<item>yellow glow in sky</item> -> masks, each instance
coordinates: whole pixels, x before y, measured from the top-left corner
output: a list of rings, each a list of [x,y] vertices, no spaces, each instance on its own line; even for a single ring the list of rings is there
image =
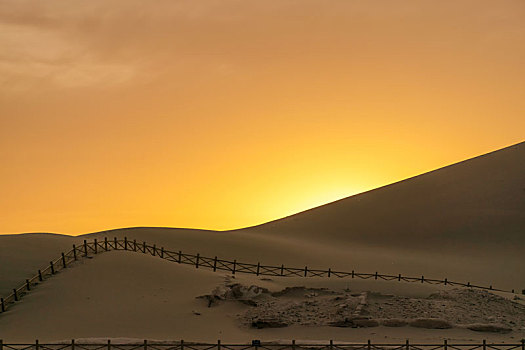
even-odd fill
[[[374,0],[294,1],[170,1],[107,0],[73,1],[3,0],[0,7],[0,234],[41,231],[77,234],[126,226],[159,226],[228,229],[259,224],[522,141],[525,124],[525,7],[523,0],[507,1]]]

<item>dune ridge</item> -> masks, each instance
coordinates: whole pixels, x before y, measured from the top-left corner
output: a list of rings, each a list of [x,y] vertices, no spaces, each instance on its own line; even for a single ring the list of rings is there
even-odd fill
[[[525,141],[517,144],[391,184],[314,208],[277,220],[240,230],[262,232],[273,235],[283,235],[335,242],[360,242],[368,245],[418,249],[429,247],[438,251],[453,250],[475,250],[488,252],[500,249],[512,254],[525,248],[523,237],[525,230]]]

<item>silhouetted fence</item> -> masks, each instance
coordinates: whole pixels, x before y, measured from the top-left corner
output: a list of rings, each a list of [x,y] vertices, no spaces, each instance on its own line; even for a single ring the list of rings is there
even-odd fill
[[[30,291],[39,283],[83,257],[113,250],[123,250],[149,254],[163,259],[181,264],[193,265],[197,268],[207,268],[216,271],[227,271],[233,274],[244,273],[266,276],[293,277],[324,277],[368,279],[391,281],[396,281],[465,287],[502,292],[515,293],[514,289],[510,291],[490,287],[474,285],[469,282],[465,283],[450,281],[446,278],[442,280],[425,278],[424,276],[418,277],[411,277],[399,275],[389,275],[376,273],[346,272],[329,269],[325,270],[313,269],[307,267],[301,268],[256,264],[218,259],[217,255],[213,258],[173,251],[166,250],[162,247],[158,248],[155,244],[151,246],[144,242],[131,241],[126,238],[120,240],[115,237],[112,241],[106,238],[102,241],[95,239],[91,242],[84,241],[80,246],[73,245],[73,249],[66,253],[62,253],[58,259],[49,262],[48,266],[40,271],[33,277],[17,288],[5,298],[0,298],[0,312],[5,312],[9,306],[20,300],[20,298]]]
[[[113,343],[109,340],[105,343],[76,343],[73,339],[70,343],[42,344],[37,341],[32,344],[3,344],[0,339],[0,350],[525,350],[525,340],[514,343],[487,343],[485,340],[481,343],[448,343],[447,340],[439,344],[426,344],[416,343],[412,344],[408,340],[404,343],[400,344],[374,344],[369,339],[367,343],[341,343],[330,341],[324,344],[316,343],[296,343],[294,340],[287,344],[283,343],[264,343],[257,340],[252,341],[251,344],[224,344],[219,341],[213,344],[207,343],[175,342],[149,342],[146,340],[140,343]]]

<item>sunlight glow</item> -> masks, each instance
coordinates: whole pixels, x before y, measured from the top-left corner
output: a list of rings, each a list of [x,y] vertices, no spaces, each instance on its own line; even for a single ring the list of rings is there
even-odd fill
[[[342,1],[293,1],[269,0],[254,2],[168,1],[152,6],[147,2],[94,0],[83,4],[54,1],[47,2],[7,0],[0,8],[0,222],[0,234],[41,231],[75,234],[128,226],[161,226],[202,228],[224,230],[259,224],[523,141],[525,95],[525,14],[523,1]]]

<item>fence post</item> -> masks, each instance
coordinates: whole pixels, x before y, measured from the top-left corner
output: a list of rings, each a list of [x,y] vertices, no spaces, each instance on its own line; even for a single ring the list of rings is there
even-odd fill
[[[522,339],[521,342],[521,346],[522,350],[525,350],[525,339]]]
[[[84,240],[84,251],[86,258],[88,255],[88,253],[87,242],[88,241]]]
[[[234,260],[233,265],[232,275],[233,274],[235,274],[236,270],[236,260]]]
[[[146,251],[146,243],[147,242],[143,241],[143,252],[145,255]]]
[[[107,237],[104,237],[104,247],[105,251],[108,251],[108,242]]]
[[[37,338],[35,341],[35,350],[39,350],[39,342]]]
[[[214,260],[213,271],[216,272],[217,264],[217,256],[215,256]]]
[[[13,289],[14,299],[16,301],[18,301],[18,297],[16,289]]]
[[[153,247],[152,256],[155,256],[156,254],[156,244],[154,244]]]
[[[164,249],[165,248],[161,247],[161,253],[160,257],[163,258],[164,258]]]
[[[55,272],[53,263],[51,260],[50,265],[51,269],[51,273],[54,274]]]
[[[483,350],[486,350],[486,341],[487,340],[483,339]]]
[[[3,341],[4,340],[0,339],[0,350],[3,350]]]
[[[333,350],[333,341],[334,340],[330,339],[329,344],[330,350]]]
[[[26,279],[26,288],[29,292],[30,290],[30,284],[28,279]]]
[[[370,350],[371,350],[371,341],[372,340],[368,339],[367,344],[367,349]]]
[[[178,263],[180,264],[181,263],[182,253],[180,250],[178,253]]]
[[[448,346],[447,339],[444,339],[444,350],[447,350],[448,348]]]
[[[133,251],[136,252],[137,250],[137,246],[136,239],[134,239],[133,244]]]
[[[118,250],[118,242],[117,237],[114,237],[114,246],[115,248],[113,249]]]
[[[199,252],[196,256],[196,263],[195,265],[197,269],[199,266],[199,259],[200,257]]]
[[[43,279],[42,275],[41,270],[38,270],[39,281],[43,281]]]
[[[305,266],[304,273],[304,277],[307,277],[307,270],[308,272],[307,266]]]
[[[444,285],[447,285],[448,281],[446,277],[444,280]]]
[[[66,266],[67,268],[66,263],[65,255],[62,251],[61,256],[62,254],[62,259],[63,267],[66,268]]]
[[[0,298],[1,310],[3,312],[5,312],[5,306],[4,299],[2,298]]]
[[[399,274],[398,277],[398,281],[401,281],[401,274]]]
[[[354,278],[355,273],[353,269],[351,274],[352,278]]]
[[[328,271],[328,277],[332,276],[331,275],[331,268],[329,268]]]
[[[112,340],[108,339],[107,344],[107,350],[110,350],[111,348],[111,341]]]
[[[73,243],[73,250],[74,260],[77,261],[76,247]]]
[[[217,342],[217,350],[221,350],[221,342],[219,339]]]
[[[406,350],[409,350],[410,346],[409,344],[409,340],[407,338],[405,346]]]
[[[147,345],[147,341],[145,338],[143,348],[145,350],[147,350],[148,344]]]
[[[260,262],[258,262],[257,267],[256,275],[259,276],[260,272]]]
[[[94,253],[97,254],[98,250],[98,242],[96,237],[94,240]]]
[[[292,340],[292,350],[295,350],[295,346],[296,342],[295,340]]]
[[[281,265],[281,270],[280,273],[282,277],[284,274],[284,265]]]
[[[75,350],[75,341],[73,338],[71,341],[71,350]]]
[[[424,281],[424,276],[422,276],[421,279],[421,283],[425,282]]]
[[[375,276],[375,280],[379,279],[378,278],[378,273],[376,270]]]
[[[124,237],[124,250],[127,250],[127,244],[128,246],[127,242],[128,244],[127,238],[128,237]]]
[[[184,350],[184,340],[181,339],[180,342],[180,347],[181,349],[179,350]]]

